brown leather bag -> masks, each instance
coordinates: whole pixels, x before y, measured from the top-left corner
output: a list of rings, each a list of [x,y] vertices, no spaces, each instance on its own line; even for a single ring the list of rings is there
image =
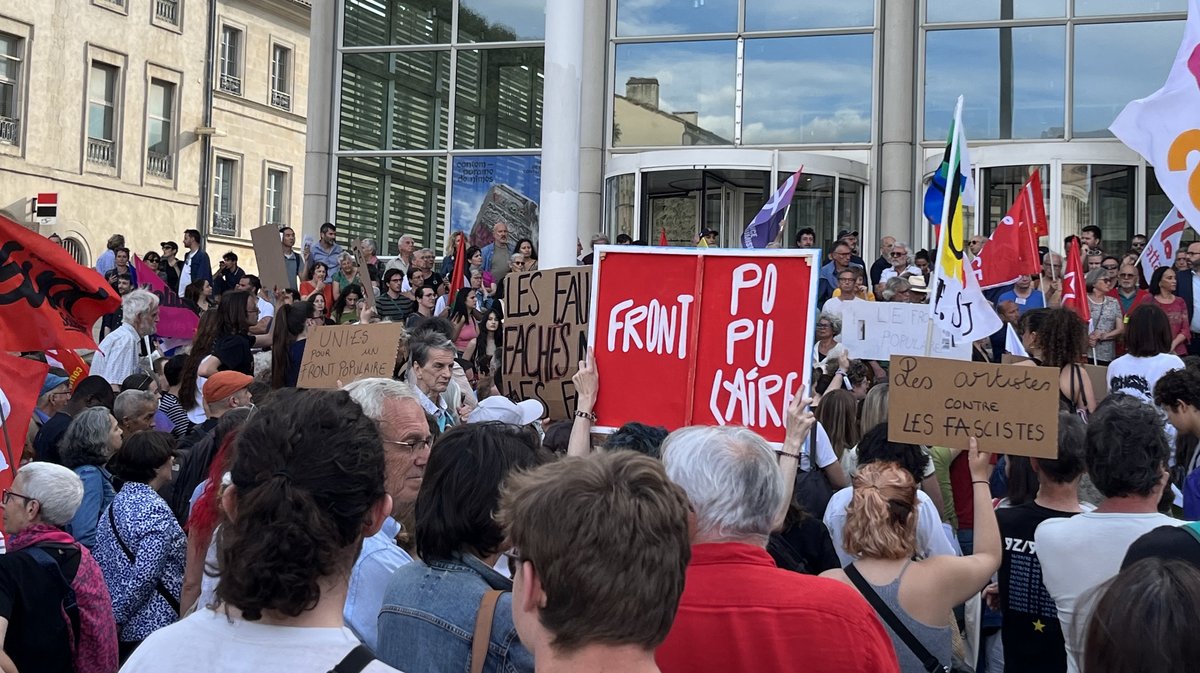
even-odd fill
[[[470,673],[482,673],[488,650],[494,615],[498,601],[503,591],[492,589],[486,592],[482,598],[476,621],[472,642],[471,664]]]

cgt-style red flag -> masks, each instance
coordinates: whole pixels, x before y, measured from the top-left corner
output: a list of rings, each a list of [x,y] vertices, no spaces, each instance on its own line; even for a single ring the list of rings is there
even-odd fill
[[[658,245],[662,247],[667,247],[669,244],[665,228],[660,230],[660,236]]]
[[[1086,322],[1090,322],[1090,309],[1087,298],[1085,279],[1078,238],[1072,238],[1067,254],[1062,287],[1062,307],[1073,310]]]
[[[26,436],[30,420],[50,365],[33,360],[13,356],[6,353],[0,353],[0,414],[3,418],[3,432],[0,436],[3,462],[0,466],[0,487],[5,489],[11,486],[23,455]]]
[[[90,331],[99,318],[120,308],[120,298],[96,271],[79,265],[65,249],[5,217],[0,216],[0,351],[36,351],[57,348],[98,348]]]
[[[449,295],[448,300],[452,302],[457,296],[458,290],[464,287],[464,276],[466,269],[466,237],[464,233],[456,231],[455,235],[457,239],[455,250],[455,259],[453,267]]]
[[[1045,227],[1045,211],[1039,172],[1035,171],[1024,186],[1006,215],[993,232],[988,242],[972,261],[972,266],[982,290],[1014,283],[1020,275],[1040,274],[1041,268],[1037,245],[1038,227]]]
[[[69,378],[69,387],[73,391],[78,382],[89,375],[90,368],[74,350],[68,349],[54,349],[46,351],[47,356],[57,361],[68,374]]]

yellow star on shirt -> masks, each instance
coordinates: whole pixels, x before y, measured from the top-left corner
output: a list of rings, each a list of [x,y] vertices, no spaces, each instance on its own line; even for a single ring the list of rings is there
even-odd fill
[[[1038,632],[1044,632],[1045,625],[1040,620],[1035,620],[1032,624],[1035,631]]]

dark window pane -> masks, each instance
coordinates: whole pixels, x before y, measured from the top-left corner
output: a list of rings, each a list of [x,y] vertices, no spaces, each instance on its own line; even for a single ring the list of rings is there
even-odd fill
[[[515,149],[541,147],[541,110],[543,91],[543,50],[539,48],[462,50],[458,53],[458,75],[456,83],[456,129],[455,147],[459,149]]]
[[[451,13],[451,0],[345,0],[343,42],[345,46],[364,46],[398,44],[442,44],[450,42]]]

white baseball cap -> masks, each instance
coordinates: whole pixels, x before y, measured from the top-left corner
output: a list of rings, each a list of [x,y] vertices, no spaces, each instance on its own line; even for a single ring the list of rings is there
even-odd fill
[[[498,395],[485,398],[467,417],[467,422],[472,423],[491,421],[498,421],[515,425],[527,425],[538,421],[545,416],[545,410],[541,402],[537,400],[525,400],[515,403],[503,396]]]

